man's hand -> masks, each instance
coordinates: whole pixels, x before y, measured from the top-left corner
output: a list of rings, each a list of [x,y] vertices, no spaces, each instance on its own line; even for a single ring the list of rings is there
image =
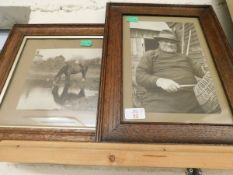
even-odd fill
[[[171,92],[176,92],[180,89],[180,85],[176,82],[170,79],[163,78],[159,78],[156,82],[156,85],[166,91],[170,93]]]

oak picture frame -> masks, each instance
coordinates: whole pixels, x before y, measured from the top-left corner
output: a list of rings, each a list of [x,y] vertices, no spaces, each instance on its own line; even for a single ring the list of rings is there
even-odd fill
[[[56,37],[61,37],[61,40],[68,40],[72,37],[78,37],[76,44],[80,42],[81,44],[80,38],[84,40],[86,38],[90,40],[90,38],[94,37],[94,39],[99,40],[100,49],[102,50],[103,30],[104,32],[103,24],[16,24],[13,28],[3,48],[0,60],[0,92],[2,92],[5,84],[8,80],[7,80],[15,61],[17,55],[23,42],[25,37],[38,37],[40,40],[40,37]],[[3,126],[5,125],[0,124],[0,140],[19,140],[42,141],[66,141],[93,142],[96,140],[95,133],[95,129],[85,129],[77,127],[60,127],[62,126],[55,127],[33,126],[25,126],[21,124],[22,126],[9,125]],[[95,41],[93,41],[92,45],[95,45]],[[10,88],[11,79],[9,82],[9,86]],[[12,76],[14,78],[14,72]],[[8,86],[6,90],[7,92]],[[85,48],[85,42],[84,45]],[[24,45],[23,48],[24,51]],[[101,57],[102,60],[102,54]],[[98,63],[100,65],[102,64]]]
[[[198,19],[214,63],[223,89],[229,106],[229,111],[233,111],[233,91],[232,87],[233,81],[231,77],[233,76],[232,62],[233,54],[228,42],[213,10],[211,6],[206,5],[202,6],[184,5],[143,4],[123,3],[108,3],[107,8],[106,17],[105,34],[104,49],[102,77],[100,94],[101,98],[101,105],[99,111],[97,137],[98,141],[111,142],[169,143],[216,144],[232,144],[233,130],[232,123],[227,124],[223,123],[197,123],[189,122],[185,123],[179,122],[139,122],[131,121],[133,122],[124,121],[123,102],[123,63],[123,15],[136,17],[145,16],[173,17],[194,18]]]

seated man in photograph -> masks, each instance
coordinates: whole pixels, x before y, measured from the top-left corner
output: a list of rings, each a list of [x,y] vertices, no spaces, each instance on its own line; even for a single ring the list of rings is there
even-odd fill
[[[204,76],[204,72],[202,68],[200,63],[194,63],[192,59],[184,55],[177,53],[178,41],[175,34],[171,31],[167,30],[162,30],[158,36],[159,47],[155,50],[148,51],[141,59],[136,69],[136,80],[138,85],[142,86],[146,89],[146,93],[143,98],[141,106],[145,108],[146,112],[169,113],[205,113],[201,107],[198,102],[194,93],[193,88],[197,83],[195,76],[202,78]]]

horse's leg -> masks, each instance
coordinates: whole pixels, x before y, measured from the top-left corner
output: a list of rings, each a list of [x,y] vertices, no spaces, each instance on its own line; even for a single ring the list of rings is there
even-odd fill
[[[88,68],[88,66],[86,65],[82,65],[80,64],[82,76],[82,81],[85,81],[86,80],[86,76]]]
[[[65,78],[64,87],[63,91],[61,95],[62,99],[66,99],[68,92],[68,90],[70,86],[70,77],[71,73],[69,69],[68,69],[66,73],[65,74]]]
[[[65,73],[64,72],[65,76],[65,84],[71,85],[70,84],[70,80],[71,72],[71,68],[69,67],[67,67],[67,69]]]

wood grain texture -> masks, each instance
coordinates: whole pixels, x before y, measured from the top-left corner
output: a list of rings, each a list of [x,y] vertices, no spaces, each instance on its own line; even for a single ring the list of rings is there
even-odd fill
[[[19,25],[15,25],[12,30],[10,34],[2,51],[2,54],[0,60],[0,93],[2,89],[7,78],[14,61],[14,60],[23,40],[24,36],[103,36],[104,29],[102,24],[84,24],[80,25],[76,24],[23,24]],[[46,141],[44,140],[57,141],[95,141],[95,130],[66,129],[52,128],[34,128],[0,127],[0,140],[39,140]]]
[[[232,125],[216,124],[193,124],[171,123],[127,123],[122,121],[123,115],[123,87],[122,44],[122,39],[123,35],[122,28],[122,16],[125,15],[173,16],[180,17],[191,17],[198,18],[205,36],[217,70],[227,97],[231,109],[233,109],[233,71],[232,62],[233,56],[232,51],[211,6],[198,6],[166,5],[144,4],[135,4],[109,3],[107,6],[107,12],[105,30],[105,53],[103,57],[105,73],[102,78],[101,95],[102,100],[99,112],[98,141],[117,142],[137,142],[160,143],[187,143],[210,144],[214,143],[219,144],[233,144],[233,129]]]
[[[49,142],[27,141],[0,141],[0,161],[8,162],[27,163],[48,163],[63,164],[108,166],[143,167],[170,167],[185,168],[189,167],[219,169],[233,169],[233,146],[197,145],[177,145],[145,144],[128,144],[94,143],[60,142]]]

